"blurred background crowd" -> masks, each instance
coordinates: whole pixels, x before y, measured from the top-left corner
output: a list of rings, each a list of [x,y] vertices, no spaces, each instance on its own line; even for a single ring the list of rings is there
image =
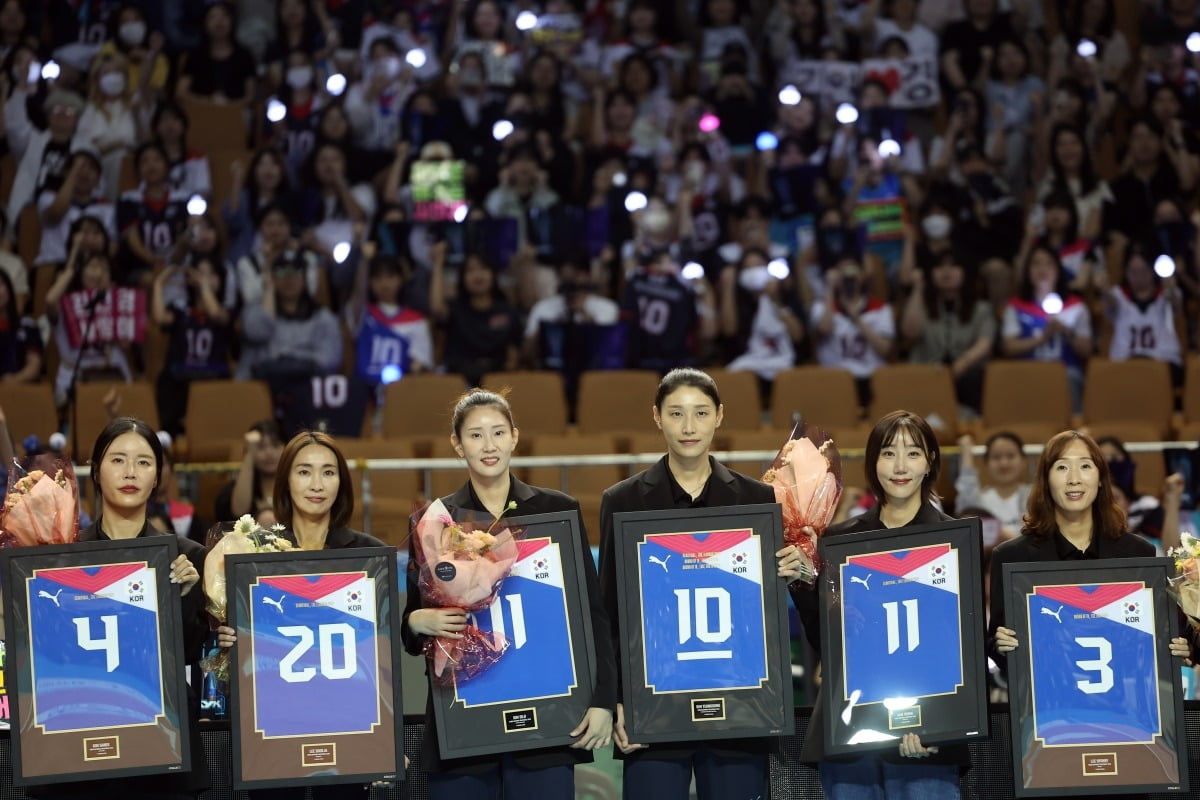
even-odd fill
[[[1056,365],[1073,415],[1084,415],[1088,362],[1160,362],[1169,400],[1154,439],[1185,434],[1185,372],[1200,342],[1200,212],[1200,4],[1195,0],[463,0],[1,0],[0,5],[0,199],[0,369],[4,383],[43,386],[64,430],[76,429],[86,385],[108,386],[95,406],[120,407],[113,382],[148,386],[157,427],[197,444],[188,398],[201,380],[263,381],[280,430],[262,428],[255,443],[316,422],[347,436],[386,435],[387,388],[439,372],[471,386],[496,373],[539,369],[561,376],[567,421],[574,421],[595,372],[695,365],[751,376],[757,427],[780,402],[778,379],[810,364],[849,374],[855,417],[876,405],[877,373],[901,362],[943,367],[954,395],[938,434],[980,433],[988,365],[1015,360]],[[1029,405],[1041,405],[1040,386],[1025,386]],[[10,428],[14,441],[48,430]],[[188,457],[227,457],[194,445]]]

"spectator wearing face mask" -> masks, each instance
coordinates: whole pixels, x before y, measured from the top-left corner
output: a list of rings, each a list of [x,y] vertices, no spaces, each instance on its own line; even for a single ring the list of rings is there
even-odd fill
[[[887,362],[893,351],[896,330],[894,314],[891,306],[868,295],[866,287],[866,274],[854,258],[843,258],[826,277],[831,290],[829,298],[818,300],[813,304],[809,318],[815,334],[818,364],[847,370],[855,377],[860,405],[867,407],[871,401],[870,378],[874,371]]]
[[[283,118],[269,123],[269,134],[272,146],[284,154],[290,175],[296,175],[313,151],[317,138],[317,126],[321,110],[330,100],[320,85],[318,73],[311,56],[302,50],[294,50],[285,57],[284,85],[277,90],[276,99],[286,109]]]
[[[352,85],[346,92],[345,109],[356,144],[372,153],[389,153],[401,132],[402,112],[409,97],[417,88],[412,65],[406,62],[396,43],[391,38],[381,37],[373,40],[368,51],[368,59],[364,65],[363,78]]]
[[[127,60],[127,81],[129,85],[146,92],[152,97],[160,95],[166,87],[170,71],[170,64],[163,52],[165,40],[162,34],[157,31],[152,31],[143,12],[135,3],[124,3],[113,20],[111,37],[101,48],[98,55],[102,57],[119,54]]]
[[[726,267],[720,275],[720,331],[730,354],[737,353],[727,368],[736,371],[752,371],[759,377],[766,397],[770,384],[779,372],[794,365],[798,348],[804,333],[803,312],[794,289],[794,282],[787,279],[787,259],[776,259],[769,262],[767,251],[752,246],[744,249],[737,266]]]
[[[98,57],[91,73],[88,103],[80,119],[72,145],[73,149],[86,149],[99,154],[102,165],[101,191],[110,201],[115,200],[119,190],[121,165],[124,158],[138,143],[137,114],[141,112],[137,94],[128,80],[127,60],[121,55]]]

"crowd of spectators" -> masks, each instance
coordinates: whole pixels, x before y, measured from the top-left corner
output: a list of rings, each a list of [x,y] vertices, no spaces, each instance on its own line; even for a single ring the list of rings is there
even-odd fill
[[[342,372],[366,389],[422,371],[454,372],[473,384],[488,372],[519,367],[563,370],[718,365],[757,373],[766,394],[779,371],[804,362],[843,367],[856,377],[865,404],[873,371],[896,359],[943,364],[951,369],[963,414],[979,409],[984,365],[992,357],[1063,361],[1078,399],[1087,358],[1156,358],[1170,363],[1177,380],[1200,335],[1200,227],[1195,209],[1200,146],[1200,3],[1193,0],[523,0],[3,0],[0,4],[3,157],[12,160],[0,251],[0,370],[5,381],[51,381],[65,407],[73,380],[143,376],[156,382],[162,428],[182,432],[188,381],[214,377],[259,378],[278,385]],[[244,153],[211,152],[196,115],[217,106],[239,109],[246,133]],[[165,364],[154,367],[144,342],[155,335],[167,340]],[[20,258],[21,226],[36,226],[36,255]]]

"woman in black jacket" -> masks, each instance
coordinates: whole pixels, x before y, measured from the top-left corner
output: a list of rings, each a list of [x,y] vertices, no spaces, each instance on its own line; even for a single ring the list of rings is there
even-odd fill
[[[863,515],[829,527],[824,536],[832,537],[950,520],[932,502],[941,462],[939,445],[931,428],[921,416],[899,409],[880,418],[868,437],[865,458],[867,483],[878,504]],[[966,745],[924,747],[916,734],[905,734],[895,752],[875,750],[851,760],[827,758],[824,754],[822,721],[827,710],[818,701],[803,745],[802,760],[817,763],[826,797],[835,800],[840,797],[863,797],[866,790],[875,787],[876,796],[959,798],[958,771],[971,763]],[[815,589],[794,589],[793,598],[801,617],[809,643],[820,653],[820,616]]]
[[[1155,547],[1140,536],[1127,533],[1125,514],[1115,502],[1109,467],[1098,445],[1088,435],[1075,431],[1063,431],[1047,442],[1037,465],[1035,482],[1031,491],[1021,535],[996,547],[991,557],[991,587],[989,637],[989,654],[1005,670],[1008,656],[1018,645],[1014,630],[1005,626],[1003,567],[1005,563],[1054,561],[1075,562],[1097,559],[1154,557]],[[1170,641],[1171,655],[1187,659],[1191,651],[1187,638],[1177,637]]]
[[[772,487],[729,470],[709,455],[713,437],[722,420],[723,410],[715,380],[700,370],[683,368],[670,371],[660,382],[652,411],[655,423],[664,434],[668,454],[650,468],[605,490],[601,505],[601,592],[610,619],[617,619],[617,587],[613,515],[620,512],[676,508],[680,509],[776,503]],[[624,709],[618,703],[614,739],[624,763],[623,796],[626,800],[659,800],[686,796],[694,772],[699,800],[768,796],[768,754],[775,742],[768,737],[645,745],[629,742],[624,726]],[[777,553],[779,576],[788,580],[800,578],[802,558],[797,548],[789,546]],[[612,626],[614,650],[618,654],[623,640],[616,624]]]
[[[180,553],[171,563],[170,582],[179,585],[184,653],[182,664],[196,663],[208,632],[203,593],[197,585],[203,571],[206,549],[199,543],[159,531],[147,521],[147,506],[160,479],[164,457],[162,446],[155,432],[142,420],[130,417],[119,417],[110,421],[96,439],[91,460],[93,489],[100,500],[100,511],[94,523],[80,532],[79,542],[122,540],[169,535],[177,540]],[[157,800],[181,800],[199,797],[210,785],[206,755],[195,718],[198,706],[189,683],[188,694],[191,772],[108,780],[64,783],[27,789],[30,797],[60,797],[122,800],[129,797],[151,797]]]
[[[302,550],[317,550],[387,546],[377,538],[347,527],[354,508],[353,485],[347,461],[332,437],[322,432],[306,431],[295,435],[282,450],[275,475],[273,507],[276,519],[283,528],[281,535]],[[331,784],[311,787],[314,800],[358,800],[365,796],[362,784]],[[306,787],[250,790],[248,794],[251,800],[295,800],[305,798]],[[218,644],[223,647],[231,646],[235,638],[234,628],[223,626],[218,629]],[[296,709],[298,714],[310,713],[305,709]]]
[[[440,759],[431,700],[427,705],[421,765],[428,775],[431,799],[467,798],[534,797],[570,800],[574,797],[574,764],[592,762],[592,752],[611,743],[613,709],[616,704],[617,669],[608,638],[609,620],[597,589],[596,574],[590,555],[584,555],[585,580],[595,638],[597,672],[589,710],[571,734],[579,738],[570,746],[529,750],[501,755],[447,760]],[[529,486],[510,474],[509,462],[519,440],[510,405],[503,395],[475,388],[460,397],[453,411],[451,444],[467,466],[468,480],[459,490],[441,499],[452,516],[458,511],[490,514],[494,518],[579,510],[578,501],[561,492]],[[419,571],[412,538],[402,633],[407,650],[414,655],[421,653],[428,636],[455,637],[466,628],[467,616],[462,609],[425,607],[418,586]],[[579,547],[591,554],[581,519]]]

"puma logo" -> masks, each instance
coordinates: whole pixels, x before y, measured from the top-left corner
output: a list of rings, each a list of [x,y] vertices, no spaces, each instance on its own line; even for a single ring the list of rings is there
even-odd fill
[[[858,583],[864,586],[866,590],[870,590],[869,584],[869,580],[872,575],[873,574],[869,574],[864,578],[857,576],[851,576],[850,580],[852,584],[853,583]]]
[[[1052,616],[1061,624],[1062,622],[1060,615],[1063,608],[1061,604],[1057,610],[1051,610],[1047,607],[1043,607],[1039,610],[1041,614]]]
[[[43,589],[38,592],[38,597],[49,599],[54,603],[56,607],[61,608],[59,597],[63,588],[58,589],[53,595]]]
[[[652,555],[647,558],[651,563],[655,563],[663,568],[664,572],[668,571],[667,563],[671,556],[667,555],[664,559],[660,559],[657,557]]]
[[[284,612],[282,605],[282,598],[278,599],[273,599],[269,597],[262,597],[262,603],[271,605],[277,608],[280,613]]]

